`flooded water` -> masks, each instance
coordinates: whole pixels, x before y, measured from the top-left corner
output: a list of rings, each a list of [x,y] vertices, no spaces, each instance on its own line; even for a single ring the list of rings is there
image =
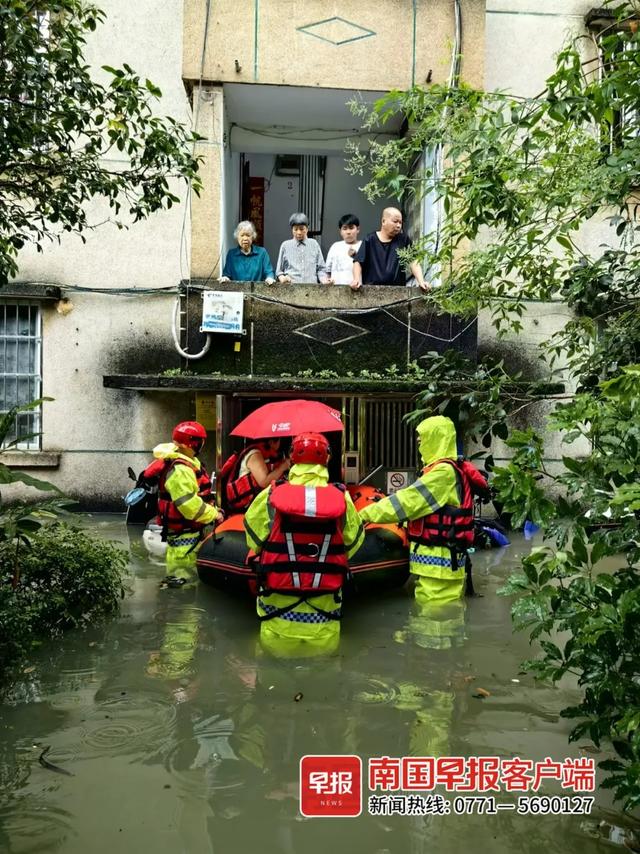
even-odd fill
[[[535,760],[588,755],[577,745],[567,746],[568,723],[558,713],[578,696],[571,685],[558,689],[536,686],[530,677],[519,674],[519,662],[532,654],[525,637],[511,635],[509,603],[495,592],[531,544],[518,541],[507,549],[475,555],[476,598],[434,617],[419,613],[409,592],[401,591],[346,606],[339,651],[325,658],[301,659],[279,658],[261,649],[252,605],[203,586],[177,590],[159,589],[164,567],[145,558],[137,530],[131,533],[132,589],[118,620],[86,633],[72,633],[36,657],[11,701],[1,709],[0,752],[0,851],[12,854],[150,852],[156,854],[245,852],[303,854],[351,851],[375,854],[461,851],[470,845],[479,852],[597,852],[620,849],[630,839],[605,810],[611,805],[605,793],[598,793],[592,816],[524,816],[506,810],[494,815],[368,815],[366,788],[363,814],[357,818],[303,818],[298,805],[299,760],[305,754],[355,754],[361,756],[518,756]],[[129,535],[119,517],[93,518],[99,534],[129,543]],[[44,746],[51,746],[46,759],[72,774],[56,773],[38,762]],[[500,793],[500,802],[515,802],[517,795]],[[543,794],[562,793],[550,783]]]

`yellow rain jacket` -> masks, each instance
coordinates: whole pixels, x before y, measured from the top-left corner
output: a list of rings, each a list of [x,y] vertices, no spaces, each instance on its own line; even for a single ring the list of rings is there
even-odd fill
[[[422,474],[415,483],[376,503],[369,504],[359,512],[363,522],[382,523],[402,523],[424,517],[447,505],[460,506],[460,501],[457,488],[455,471],[452,466],[443,463]],[[410,570],[417,578],[415,597],[423,602],[445,602],[457,599],[463,594],[465,579],[464,561],[459,562],[461,567],[452,572],[451,554],[448,548],[440,546],[426,546],[413,543],[410,552]],[[435,416],[423,420],[417,427],[420,454],[425,468],[441,459],[457,460],[457,446],[455,428],[451,420],[443,416]]]
[[[311,641],[328,649],[333,649],[340,632],[340,621],[336,619],[322,619],[310,603],[305,600],[281,617],[274,617],[261,623],[261,640],[268,643],[284,639],[306,642]],[[254,500],[245,514],[245,527],[247,543],[250,549],[259,554],[270,533],[271,525],[268,503],[271,488],[265,488]],[[360,547],[364,539],[364,529],[350,497],[346,492],[346,515],[343,533],[347,557],[351,557]],[[328,469],[322,465],[296,464],[290,470],[288,479],[291,484],[317,487],[328,486]],[[270,608],[282,608],[297,601],[298,597],[273,593],[266,596],[257,596],[257,612],[261,617]],[[340,614],[340,598],[331,593],[312,598],[313,603],[324,612]]]
[[[201,465],[200,461],[179,451],[174,443],[165,443],[154,447],[153,456],[157,459],[169,460],[178,459],[186,460],[191,465],[175,465],[165,480],[165,488],[179,513],[188,521],[201,523],[205,525],[217,521],[220,513],[217,507],[204,501],[198,494],[198,484],[192,466],[199,472]],[[195,564],[198,545],[201,539],[200,533],[191,531],[178,534],[170,533],[167,539],[166,565],[173,575],[186,577],[188,568]]]

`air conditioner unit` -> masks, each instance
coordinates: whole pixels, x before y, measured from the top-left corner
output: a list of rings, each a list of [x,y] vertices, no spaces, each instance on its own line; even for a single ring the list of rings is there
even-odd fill
[[[275,163],[275,174],[279,176],[300,176],[300,155],[277,155]]]

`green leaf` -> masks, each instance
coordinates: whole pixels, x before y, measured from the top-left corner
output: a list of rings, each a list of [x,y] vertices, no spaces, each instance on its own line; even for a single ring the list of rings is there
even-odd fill
[[[53,491],[61,495],[65,494],[56,486],[47,481],[34,477],[23,472],[8,469],[6,466],[0,465],[0,483],[12,483],[21,482],[42,491]]]
[[[562,461],[566,469],[575,474],[579,474],[579,475],[584,473],[584,464],[582,461],[575,459],[569,457],[563,456]]]
[[[502,440],[506,440],[508,437],[508,430],[507,426],[503,421],[494,425],[492,429],[493,434]]]
[[[523,569],[528,580],[533,584],[538,584],[538,570],[532,562],[524,560],[523,565]]]

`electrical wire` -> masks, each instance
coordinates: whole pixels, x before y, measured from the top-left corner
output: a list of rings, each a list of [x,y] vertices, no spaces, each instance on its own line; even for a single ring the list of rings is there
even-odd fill
[[[201,97],[201,91],[204,74],[204,69],[209,26],[210,22],[211,4],[212,0],[206,0],[206,5],[204,31],[200,62],[199,76],[197,89],[198,95],[192,117],[191,125],[192,131],[196,131],[198,121]],[[180,244],[180,272],[182,278],[186,278],[184,274],[182,266],[183,260],[183,251],[188,252],[186,237],[186,224],[187,216],[191,214],[191,199],[192,183],[190,178],[187,184],[187,197],[182,222]],[[192,142],[192,155],[195,155],[196,145],[196,141]],[[187,258],[188,269],[190,270],[190,265]]]
[[[174,304],[171,328],[175,348],[180,356],[188,360],[197,360],[203,358],[207,353],[211,346],[211,334],[207,334],[205,343],[201,351],[195,354],[190,354],[181,347],[178,335],[179,323],[179,317],[181,301],[179,294]]]
[[[169,286],[162,288],[99,288],[84,286],[64,285],[60,287],[63,292],[93,293],[103,295],[132,296],[165,296],[179,293],[179,288],[175,286]]]
[[[209,28],[211,16],[211,8],[212,0],[206,0],[205,20],[201,54],[196,103],[193,111],[192,130],[197,132],[199,115],[202,98],[202,85],[203,81]],[[188,254],[189,250],[186,237],[187,215],[192,223],[192,181],[189,179],[187,187],[187,197],[182,222],[179,255],[179,259],[181,278],[185,278],[182,265],[186,255],[188,274],[187,297],[191,280],[191,266]],[[182,296],[179,290],[172,317],[172,335],[176,349],[183,358],[190,359],[202,358],[211,347],[211,336],[207,335],[204,347],[198,354],[190,355],[181,347],[179,339],[180,328],[176,328],[176,323],[180,322],[180,308]],[[186,324],[187,333],[188,327],[189,301],[187,299]],[[196,147],[195,139],[192,144],[192,155],[195,155]],[[220,146],[221,157],[223,161],[223,153],[222,146]]]
[[[455,31],[448,84],[449,89],[458,87],[460,78],[462,30],[462,14],[460,0],[453,0],[454,8]],[[444,166],[444,150],[441,142],[434,149],[434,186],[439,183]],[[442,230],[443,211],[442,200],[437,200],[436,205],[436,224],[434,244],[435,255],[439,252]],[[446,106],[443,115],[443,124],[448,116],[448,110]]]
[[[35,285],[59,288],[63,292],[74,292],[95,294],[107,296],[170,296],[181,292],[180,286],[121,288],[103,288],[75,285],[60,285],[49,282],[29,281],[28,285]],[[257,294],[246,293],[245,298],[274,303],[286,307],[298,310],[311,311],[323,311],[347,314],[365,314],[402,305],[407,305],[414,301],[426,299],[422,295],[411,297],[380,305],[366,308],[349,308],[334,306],[311,306],[299,304]],[[505,296],[493,296],[492,301],[508,302],[518,299],[525,304],[533,303],[556,304],[567,305],[566,300],[559,298],[538,298],[526,297],[522,298]],[[189,285],[189,289],[198,292],[206,290],[205,286],[198,283]],[[567,312],[555,314],[565,316],[570,313],[568,307]],[[206,278],[205,284],[210,280]],[[18,285],[27,283],[15,283]]]
[[[358,129],[330,130],[324,130],[325,134],[331,133],[336,134],[329,136],[325,135],[315,137],[303,136],[303,134],[324,132],[322,128],[305,129],[295,127],[287,128],[283,126],[273,126],[273,130],[241,125],[234,122],[233,127],[238,128],[254,135],[272,139],[310,142],[339,141],[356,137],[396,136],[393,134],[380,131],[375,132]],[[277,129],[279,127],[283,128],[280,133]]]
[[[402,305],[407,305],[415,301],[425,299],[423,295],[409,297],[387,303],[381,305],[363,308],[349,308],[334,306],[311,306],[289,302],[275,297],[271,297],[253,293],[246,293],[245,298],[268,303],[275,304],[297,310],[308,311],[333,312],[343,314],[367,314],[386,309]],[[204,287],[197,285],[191,285],[192,290],[204,290]]]
[[[383,311],[386,314],[398,323],[412,332],[427,338],[445,343],[452,343],[462,336],[467,331],[477,322],[477,317],[474,317],[461,331],[451,338],[445,338],[437,336],[427,332],[423,332],[419,330],[413,325],[410,326],[399,318],[396,317],[386,310]]]

